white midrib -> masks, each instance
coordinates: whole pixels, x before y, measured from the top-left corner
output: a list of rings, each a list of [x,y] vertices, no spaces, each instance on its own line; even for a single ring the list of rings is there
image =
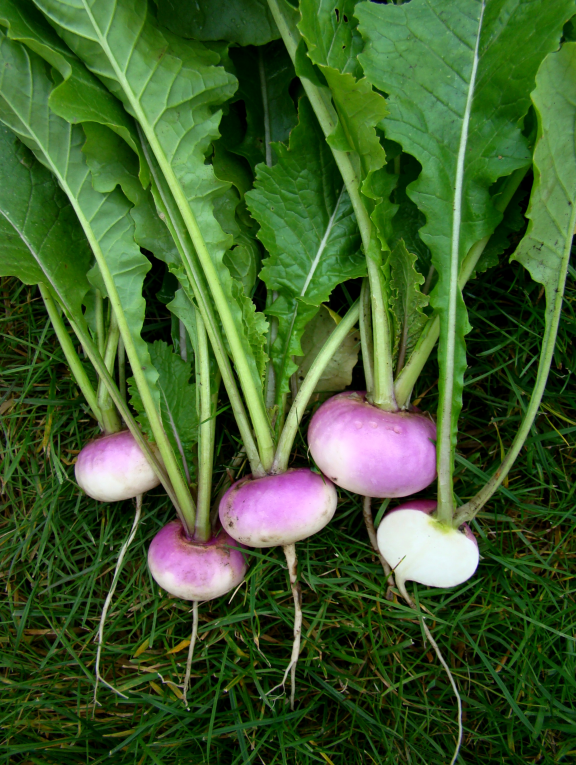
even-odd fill
[[[465,155],[467,146],[471,111],[479,61],[479,45],[486,0],[482,0],[475,45],[474,55],[461,131],[457,160],[453,211],[450,274],[450,287],[444,393],[441,414],[439,467],[438,474],[439,500],[444,504],[448,504],[452,509],[453,499],[450,479],[452,454],[451,445],[452,414],[454,383],[455,338],[456,330],[460,240]]]
[[[319,264],[324,250],[326,246],[334,224],[345,189],[345,185],[343,185],[333,212],[330,218],[324,235],[320,243],[315,257],[312,263],[308,274],[301,291],[300,297],[304,296]]]
[[[345,190],[345,185],[343,185],[332,214],[330,218],[314,259],[311,264],[310,268],[299,296],[301,298],[304,296],[313,278],[329,239]],[[283,356],[285,360],[297,315],[298,309],[298,302],[296,302],[293,313],[289,332],[286,337],[287,341]]]

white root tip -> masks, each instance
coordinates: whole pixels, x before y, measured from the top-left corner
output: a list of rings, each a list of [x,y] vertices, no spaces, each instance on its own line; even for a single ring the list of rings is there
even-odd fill
[[[95,683],[93,699],[93,704],[94,708],[100,705],[97,698],[99,683],[101,682],[122,698],[128,698],[103,678],[100,673],[100,663],[102,650],[104,639],[104,628],[107,615],[112,599],[114,595],[125,556],[135,536],[140,520],[142,508],[142,493],[136,497],[136,510],[134,520],[129,535],[120,550],[114,572],[112,583],[103,607],[96,639],[98,645],[95,666]]]
[[[187,701],[187,693],[190,685],[191,667],[193,659],[198,630],[198,601],[194,600],[193,603],[193,625],[187,659],[185,676],[182,695],[185,708],[189,711],[189,707]]]
[[[426,636],[430,643],[447,675],[457,701],[458,713],[458,735],[456,747],[449,765],[454,765],[458,757],[460,750],[463,738],[462,702],[455,680],[447,663],[444,658],[440,649],[433,637],[425,621],[426,617],[422,614],[421,624]],[[399,590],[402,595],[410,607],[419,613],[420,610],[412,600],[407,591],[405,585],[405,579],[400,579],[397,575],[396,582]]]
[[[284,552],[288,566],[288,570],[294,602],[294,609],[295,613],[294,620],[293,644],[291,658],[289,663],[284,673],[282,681],[268,692],[267,696],[279,688],[284,688],[289,674],[291,678],[291,683],[290,706],[293,711],[295,703],[296,679],[296,670],[300,651],[302,627],[302,600],[301,589],[297,575],[297,558],[295,544],[283,545]]]

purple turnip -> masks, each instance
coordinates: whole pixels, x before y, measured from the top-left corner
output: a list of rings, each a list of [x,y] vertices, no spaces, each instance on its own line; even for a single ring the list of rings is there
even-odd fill
[[[256,478],[249,476],[234,483],[221,500],[219,512],[222,525],[233,538],[246,545],[259,548],[293,544],[320,531],[333,517],[337,503],[337,493],[332,483],[323,476],[305,468],[291,469],[284,473]]]
[[[165,590],[174,596],[193,601],[203,601],[218,598],[241,583],[247,570],[247,564],[241,551],[237,549],[240,545],[223,530],[216,534],[207,543],[198,543],[188,538],[179,520],[174,520],[162,528],[153,539],[148,552],[148,566],[155,581]]]
[[[308,442],[311,453],[318,467],[337,485],[352,492],[371,497],[404,497],[422,490],[436,478],[436,426],[425,414],[409,411],[387,412],[368,402],[364,392],[344,392],[326,401],[313,416],[308,431]]]
[[[88,443],[79,453],[75,467],[76,483],[91,497],[102,502],[113,502],[133,498],[159,485],[160,481],[131,433],[127,430],[100,437]]]
[[[239,541],[253,547],[263,548],[282,545],[287,564],[295,611],[293,647],[290,661],[279,686],[284,686],[289,673],[291,677],[291,707],[294,708],[295,696],[295,675],[300,649],[302,623],[301,590],[298,580],[295,542],[302,540],[320,531],[333,517],[337,504],[337,493],[333,484],[324,476],[305,468],[296,468],[279,474],[260,477],[248,476],[234,483],[222,498],[219,509],[221,523],[230,535]]]
[[[408,580],[435,587],[452,587],[469,579],[475,573],[479,560],[478,544],[470,528],[465,524],[459,529],[449,527],[437,521],[432,514],[436,508],[437,502],[430,500],[411,500],[387,512],[378,528],[377,541],[380,552],[394,570],[395,580],[401,592],[405,595],[405,582]]]

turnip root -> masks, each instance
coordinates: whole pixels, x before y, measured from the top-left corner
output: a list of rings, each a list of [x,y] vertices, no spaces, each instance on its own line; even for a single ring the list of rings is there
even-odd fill
[[[174,520],[162,528],[153,539],[148,552],[148,566],[155,581],[170,594],[193,602],[193,627],[189,647],[183,691],[183,703],[188,709],[187,696],[191,673],[191,668],[198,628],[198,602],[217,598],[239,585],[244,578],[247,568],[247,563],[241,551],[233,548],[242,547],[223,530],[215,534],[206,542],[197,542],[189,538],[179,520]]]
[[[291,676],[291,693],[290,702],[293,710],[295,701],[295,674],[300,650],[302,619],[301,590],[297,575],[297,559],[295,543],[320,531],[333,517],[337,504],[337,493],[333,484],[324,476],[305,468],[287,470],[283,473],[256,478],[248,476],[234,483],[222,498],[219,510],[221,523],[228,533],[240,542],[253,547],[262,548],[282,545],[287,563],[295,610],[293,646],[291,658],[280,685],[284,686],[289,673]]]
[[[479,553],[477,541],[466,523],[460,529],[448,527],[438,522],[432,515],[438,505],[434,500],[411,500],[389,511],[384,517],[378,528],[377,541],[380,552],[393,569],[396,583],[405,600],[415,610],[419,612],[406,589],[405,582],[409,580],[436,587],[452,587],[469,579],[475,573],[479,560]],[[422,627],[439,660],[447,674],[457,700],[458,714],[458,735],[456,749],[450,765],[455,764],[463,737],[462,712],[462,703],[455,680],[447,664],[422,615]]]
[[[142,508],[142,495],[136,496],[136,511],[132,526],[128,536],[121,548],[118,557],[111,585],[105,600],[104,606],[102,610],[96,641],[98,646],[95,664],[95,683],[93,700],[94,706],[99,703],[97,699],[99,682],[102,682],[121,697],[126,698],[122,693],[104,679],[100,674],[100,662],[104,640],[104,627],[108,611],[114,595],[125,556],[135,536],[140,520]]]
[[[310,451],[317,465],[335,484],[350,491],[369,497],[404,497],[422,490],[436,478],[436,427],[428,417],[420,413],[405,411],[387,412],[369,403],[363,392],[344,392],[326,401],[313,416],[308,431],[308,440]]]
[[[75,467],[76,481],[88,496],[103,502],[113,502],[133,498],[159,485],[159,480],[136,441],[130,432],[126,430],[100,437],[88,443],[79,453]]]
[[[293,544],[320,531],[333,517],[337,503],[337,494],[332,482],[306,468],[290,469],[286,473],[255,478],[248,476],[234,483],[221,500],[219,512],[222,525],[233,538],[246,545],[259,548]]]
[[[240,545],[224,531],[215,535],[206,543],[198,543],[188,539],[180,521],[174,520],[162,528],[153,539],[148,552],[148,566],[155,581],[170,594],[190,601],[205,601],[219,597],[238,585],[243,579],[247,569],[247,564],[241,551],[237,549]]]
[[[475,573],[479,560],[479,552],[476,540],[467,524],[462,525],[462,530],[447,527],[440,523],[431,515],[436,508],[436,502],[431,500],[411,500],[397,507],[387,513],[378,527],[377,538],[379,550],[394,571],[395,580],[400,590],[405,597],[405,582],[409,580],[436,587],[452,587],[469,579]]]

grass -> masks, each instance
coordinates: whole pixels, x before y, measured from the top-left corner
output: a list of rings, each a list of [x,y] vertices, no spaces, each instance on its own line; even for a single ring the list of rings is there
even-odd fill
[[[280,680],[291,650],[292,604],[284,560],[279,550],[254,551],[247,580],[234,594],[201,606],[199,639],[192,671],[191,710],[186,712],[179,697],[191,627],[190,604],[167,597],[149,578],[145,553],[152,536],[173,514],[160,489],[145,496],[144,518],[128,556],[108,619],[102,671],[128,698],[121,699],[102,687],[99,707],[92,709],[95,633],[119,548],[131,528],[133,504],[101,505],[83,496],[74,483],[72,461],[80,445],[96,431],[69,375],[35,290],[4,280],[0,356],[0,407],[3,436],[0,471],[0,566],[5,595],[1,604],[0,677],[2,739],[0,756],[5,763],[86,763],[278,765],[399,763],[445,765],[453,753],[456,731],[455,698],[414,614],[400,601],[388,602],[379,565],[367,542],[358,499],[343,492],[336,518],[321,534],[298,545],[303,586],[304,636],[294,713],[280,693],[267,694]],[[474,523],[483,559],[476,577],[452,591],[412,586],[414,597],[434,615],[428,622],[456,678],[463,699],[465,735],[460,763],[570,763],[576,760],[576,629],[573,516],[576,415],[574,338],[576,327],[576,272],[571,272],[555,363],[537,424],[508,482]],[[470,358],[458,458],[456,490],[463,501],[477,490],[511,441],[530,392],[543,325],[544,298],[518,265],[505,265],[470,284],[468,299],[473,332],[469,339]],[[437,373],[432,362],[418,386],[423,406],[434,411]],[[231,455],[231,424],[222,416],[219,469]],[[295,459],[303,464],[307,454],[301,441]],[[155,329],[168,324],[160,315]]]

